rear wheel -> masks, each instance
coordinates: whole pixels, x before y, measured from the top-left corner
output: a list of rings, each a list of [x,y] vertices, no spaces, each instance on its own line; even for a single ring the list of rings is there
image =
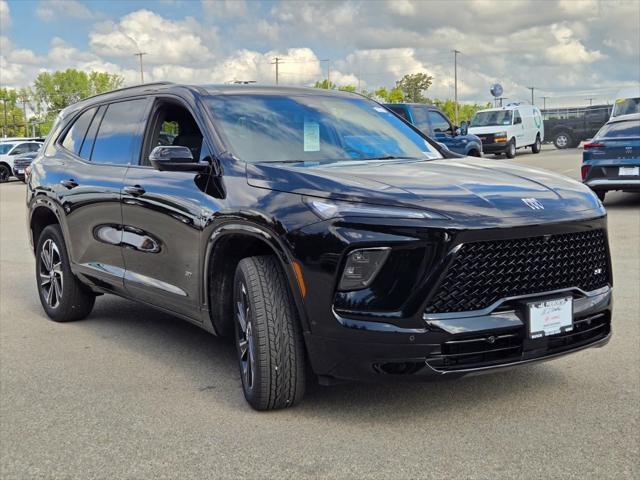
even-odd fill
[[[514,139],[511,139],[507,145],[505,149],[505,154],[507,158],[512,159],[515,157],[516,153],[516,148]]]
[[[532,146],[532,153],[537,154],[541,151],[541,142],[539,134],[538,136],[537,134],[535,142]]]
[[[480,157],[481,155],[479,151],[475,149],[473,149],[469,151],[468,156],[476,157]]]
[[[95,295],[87,290],[71,272],[66,246],[59,225],[50,225],[43,230],[38,240],[36,250],[36,279],[40,300],[44,310],[52,320],[60,322],[79,320],[86,317],[92,310],[95,300]]]
[[[276,258],[269,256],[257,256],[241,260],[237,267],[234,284],[235,337],[242,384],[245,397],[249,404],[257,410],[266,410],[283,408],[293,406],[303,398],[305,386],[305,359],[302,335],[295,305],[285,275]]]
[[[560,132],[555,135],[554,140],[554,144],[556,148],[561,149],[570,148],[574,143],[573,137],[567,132]]]
[[[8,181],[11,175],[11,171],[7,165],[0,165],[0,183],[3,183]]]

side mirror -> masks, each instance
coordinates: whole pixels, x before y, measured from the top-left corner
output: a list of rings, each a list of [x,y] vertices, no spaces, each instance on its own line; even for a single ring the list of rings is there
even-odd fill
[[[156,170],[163,171],[168,171],[201,172],[210,167],[205,163],[196,162],[193,157],[191,150],[183,146],[156,146],[149,155],[149,160],[151,164]]]
[[[463,136],[468,134],[468,122],[466,121],[462,121],[460,127],[459,126],[460,134],[460,135],[464,135]]]

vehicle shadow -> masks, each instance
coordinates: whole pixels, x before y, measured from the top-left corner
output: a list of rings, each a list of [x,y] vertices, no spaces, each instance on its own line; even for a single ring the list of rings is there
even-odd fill
[[[636,209],[640,204],[640,193],[632,192],[611,192],[607,194],[604,205],[607,210],[615,210]]]
[[[562,371],[542,364],[452,381],[436,382],[348,383],[325,387],[310,381],[303,403],[294,409],[277,412],[285,416],[287,412],[310,417],[326,416],[335,420],[358,423],[375,421],[386,424],[399,418],[419,414],[430,416],[445,415],[453,409],[458,411],[482,405],[492,409],[495,402],[519,402],[530,392],[553,391],[566,381]],[[206,395],[212,403],[221,402],[233,410],[251,411],[243,398],[233,342],[229,339],[215,337],[197,327],[175,317],[123,299],[112,297],[98,302],[92,316],[77,324],[83,331],[99,336],[102,343],[106,340],[114,342],[119,349],[126,349],[152,359],[154,363],[179,371],[183,383],[191,384],[195,395]]]

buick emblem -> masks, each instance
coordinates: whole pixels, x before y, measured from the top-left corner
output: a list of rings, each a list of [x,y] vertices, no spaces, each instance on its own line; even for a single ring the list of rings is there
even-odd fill
[[[540,210],[545,209],[543,205],[540,201],[535,198],[521,198],[522,202],[526,205],[533,210]]]

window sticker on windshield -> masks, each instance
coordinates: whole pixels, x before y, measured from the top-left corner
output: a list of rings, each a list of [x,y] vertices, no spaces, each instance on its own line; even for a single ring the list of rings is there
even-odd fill
[[[509,120],[504,120],[503,123],[503,125],[510,125],[511,123],[511,121]]]
[[[382,107],[376,106],[375,105],[374,110],[375,110],[379,112],[386,113],[388,112],[388,110]]]
[[[319,124],[316,122],[312,122],[304,121],[304,152],[315,152],[320,151],[320,137]]]

